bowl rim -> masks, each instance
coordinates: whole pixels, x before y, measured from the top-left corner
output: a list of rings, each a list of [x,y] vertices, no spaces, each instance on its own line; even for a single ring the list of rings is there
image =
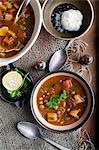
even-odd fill
[[[0,58],[0,65],[4,65],[4,66],[14,62],[18,60],[26,54],[31,48],[36,41],[38,37],[41,30],[42,24],[42,19],[43,21],[42,17],[42,13],[41,6],[39,0],[34,0],[38,8],[39,17],[39,21],[38,28],[37,30],[34,39],[32,36],[33,36],[33,32],[32,34],[29,40],[22,50],[18,53],[13,56],[6,58]],[[31,39],[31,42],[29,44],[28,43]],[[26,48],[27,43],[28,45],[27,47]],[[35,11],[34,14],[35,16]],[[31,6],[31,3],[30,4]]]
[[[64,132],[71,132],[80,128],[81,127],[89,120],[93,113],[95,105],[95,99],[93,91],[90,85],[86,82],[84,78],[83,78],[79,75],[78,74],[71,71],[58,71],[56,72],[51,72],[42,77],[35,85],[31,94],[30,102],[30,106],[32,114],[37,122],[39,123],[39,126],[40,124],[43,128],[53,132],[61,133]],[[52,129],[46,126],[41,122],[40,121],[37,117],[32,106],[33,104],[33,95],[35,94],[35,90],[38,84],[44,79],[48,76],[53,75],[51,74],[55,74],[56,73],[66,73],[71,74],[75,76],[81,80],[83,81],[81,82],[84,82],[86,86],[87,87],[89,92],[90,92],[91,102],[91,106],[87,116],[86,116],[85,120],[83,120],[80,124],[75,127],[68,130],[61,131]]]
[[[70,38],[60,37],[52,33],[46,26],[44,19],[43,19],[43,25],[46,31],[54,37],[58,39],[64,40],[62,39],[66,40],[70,40],[75,39],[73,40],[80,38],[86,34],[88,33],[88,32],[91,28],[94,21],[95,13],[93,6],[90,0],[84,0],[88,2],[91,9],[92,14],[90,23],[87,29],[80,35],[76,37],[71,38],[73,37]],[[46,6],[46,5],[49,0],[45,0],[44,4],[43,2],[42,11],[42,17],[44,18],[44,14],[43,16],[44,13],[44,10]]]

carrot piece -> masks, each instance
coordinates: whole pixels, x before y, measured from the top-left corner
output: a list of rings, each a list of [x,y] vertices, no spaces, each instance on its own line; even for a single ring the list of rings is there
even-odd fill
[[[0,18],[2,15],[2,11],[0,9]]]
[[[12,36],[9,40],[7,36],[6,36],[3,41],[5,43],[8,45],[12,44],[14,42],[14,38]]]
[[[63,85],[66,90],[69,90],[71,86],[70,83],[70,81],[68,80],[64,81],[63,80]]]
[[[8,10],[9,14],[13,15],[11,14],[16,10],[13,8]]]

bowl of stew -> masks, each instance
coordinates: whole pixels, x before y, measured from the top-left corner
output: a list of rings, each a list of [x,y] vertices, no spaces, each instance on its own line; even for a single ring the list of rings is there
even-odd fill
[[[60,72],[53,73],[49,74],[44,77],[38,82],[34,88],[32,93],[30,102],[32,114],[40,125],[45,128],[53,131],[60,132],[73,130],[77,129],[83,125],[90,117],[94,109],[94,95],[91,88],[83,78],[76,74],[71,72],[60,71]]]
[[[22,2],[22,0],[1,0],[0,3],[0,64],[2,65],[6,65],[15,61],[22,57],[33,45],[35,42],[39,34],[41,28],[42,22],[42,17],[41,8],[40,4],[38,0],[34,0],[30,2],[30,3],[27,7],[24,13],[20,16],[19,20],[15,23],[14,22],[17,12]]]

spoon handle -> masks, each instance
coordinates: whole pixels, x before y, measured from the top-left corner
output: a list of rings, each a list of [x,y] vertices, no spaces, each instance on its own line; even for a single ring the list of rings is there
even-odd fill
[[[68,49],[73,41],[75,40],[73,39],[71,40],[69,40],[65,48],[65,50],[69,50]]]
[[[25,9],[30,2],[30,0],[23,0],[22,4],[21,4],[19,9],[17,13],[15,18],[14,23],[16,23],[21,15],[25,10]]]
[[[41,138],[49,143],[55,147],[61,150],[71,150],[67,148],[66,148],[55,142],[49,139],[42,136],[40,136]]]

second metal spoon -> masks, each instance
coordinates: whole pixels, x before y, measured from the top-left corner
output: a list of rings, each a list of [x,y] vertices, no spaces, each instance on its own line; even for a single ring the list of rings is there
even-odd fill
[[[74,41],[72,40],[68,41],[68,42],[64,48],[64,49],[56,51],[51,58],[49,64],[49,71],[52,72],[57,71],[63,68],[64,64],[65,64],[67,59],[67,55],[66,50],[69,48],[70,44]]]
[[[28,138],[33,140],[34,139],[40,138],[46,141],[55,147],[61,150],[71,150],[60,145],[53,141],[52,141],[49,139],[41,135],[40,132],[39,128],[34,124],[29,122],[19,122],[17,125],[17,129],[19,130],[21,134]]]

